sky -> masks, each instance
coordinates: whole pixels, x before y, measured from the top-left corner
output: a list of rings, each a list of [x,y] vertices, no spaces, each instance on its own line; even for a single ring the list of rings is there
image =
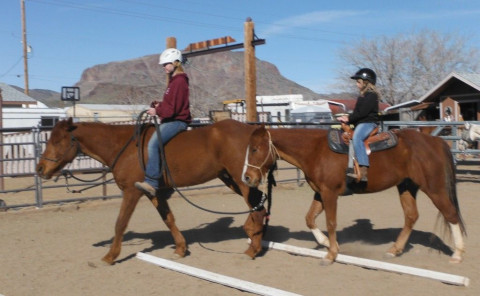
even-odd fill
[[[248,16],[253,20],[256,37],[266,40],[266,44],[257,46],[255,50],[257,58],[275,65],[283,76],[318,93],[330,93],[342,91],[334,88],[338,77],[337,69],[344,63],[338,56],[341,50],[357,43],[363,38],[393,37],[426,29],[448,34],[459,34],[468,38],[470,46],[480,48],[480,1],[468,0],[429,0],[379,1],[265,0],[185,0],[179,1],[139,0],[25,0],[27,44],[31,49],[28,55],[29,89],[47,89],[60,92],[62,86],[72,86],[80,80],[83,71],[96,65],[132,59],[153,54],[159,54],[165,49],[167,37],[176,37],[177,47],[182,50],[191,43],[227,36],[233,37],[238,44],[243,42],[244,24]],[[3,0],[0,15],[0,82],[25,87],[21,13],[21,0]]]

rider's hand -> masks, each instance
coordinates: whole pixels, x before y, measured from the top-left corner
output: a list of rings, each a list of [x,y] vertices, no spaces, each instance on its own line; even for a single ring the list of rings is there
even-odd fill
[[[156,109],[152,107],[153,108],[149,108],[146,112],[147,114],[151,116],[155,116],[156,114]]]
[[[347,115],[343,115],[345,116],[341,116],[337,118],[337,120],[343,123],[348,123],[349,119]]]

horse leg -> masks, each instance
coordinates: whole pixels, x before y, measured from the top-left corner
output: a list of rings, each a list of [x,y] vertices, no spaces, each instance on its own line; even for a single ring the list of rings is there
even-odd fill
[[[329,265],[333,263],[337,256],[339,251],[339,247],[337,242],[336,233],[337,222],[336,218],[337,212],[337,201],[338,197],[334,192],[329,192],[326,195],[324,191],[322,197],[324,208],[325,208],[326,222],[330,247],[329,247],[327,255],[321,260],[320,265]]]
[[[458,263],[462,262],[463,258],[463,253],[465,252],[465,248],[461,229],[459,223],[453,224],[454,223],[449,223],[449,224],[452,234],[454,240],[455,250],[450,259],[450,263]]]
[[[432,201],[444,218],[444,221],[448,222],[449,227],[451,231],[454,242],[454,252],[450,258],[450,263],[458,263],[462,262],[465,249],[464,239],[462,233],[461,223],[461,219],[459,213],[448,197],[448,193],[442,193],[442,192],[434,194],[426,192]]]
[[[415,198],[418,190],[418,187],[409,180],[405,180],[404,182],[397,186],[399,192],[401,205],[403,209],[404,213],[404,225],[393,246],[389,249],[385,255],[385,257],[390,258],[400,255],[403,251],[408,240],[411,234],[414,225],[418,219],[419,216]]]
[[[251,212],[248,216],[244,224],[243,228],[250,240],[250,244],[247,250],[243,253],[253,260],[257,254],[261,251],[262,247],[261,242],[263,235],[263,222],[266,215],[266,209]],[[251,188],[244,184],[241,178],[234,179],[227,171],[223,171],[218,177],[228,187],[236,193],[243,196],[246,203],[252,208],[259,204],[264,193],[256,188]]]
[[[154,197],[150,198],[151,202],[155,207],[162,218],[164,222],[170,231],[174,240],[175,246],[176,246],[172,260],[185,257],[187,250],[187,246],[186,241],[184,237],[179,230],[175,223],[175,219],[173,214],[171,211],[167,201],[168,197],[173,193],[172,189],[164,189],[166,190],[162,195],[162,191],[159,197]]]
[[[307,213],[305,218],[307,227],[310,229],[316,240],[319,244],[328,247],[330,246],[328,237],[323,234],[318,227],[315,222],[317,217],[323,210],[323,205],[321,199],[320,193],[315,193],[310,207]]]
[[[264,219],[266,215],[266,210],[264,207],[263,209],[251,212],[248,216],[243,228],[249,238],[250,238],[251,242],[248,248],[244,253],[252,259],[261,251],[262,247],[261,242],[263,235]],[[263,195],[262,191],[261,191],[256,188],[250,188],[245,186],[242,192],[248,192],[244,197],[249,205],[253,208],[259,204],[261,200]]]
[[[121,249],[121,244],[123,239],[123,235],[130,219],[141,195],[138,191],[129,190],[131,191],[124,190],[123,197],[119,214],[118,215],[115,226],[115,233],[114,238],[109,251],[102,259],[105,262],[111,266],[120,253]]]
[[[266,214],[266,208],[261,210],[250,213],[244,225],[244,230],[249,238],[250,238],[251,242],[248,248],[244,253],[252,259],[254,259],[257,254],[261,251],[262,247],[261,242],[263,234],[263,221]]]

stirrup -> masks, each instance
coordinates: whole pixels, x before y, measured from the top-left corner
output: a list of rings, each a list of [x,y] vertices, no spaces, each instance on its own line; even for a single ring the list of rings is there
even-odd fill
[[[355,174],[355,172],[350,172],[346,174],[347,176],[355,179],[359,177],[357,176],[359,175]]]

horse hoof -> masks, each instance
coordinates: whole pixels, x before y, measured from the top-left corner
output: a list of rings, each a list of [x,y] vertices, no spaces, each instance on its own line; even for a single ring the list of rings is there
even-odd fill
[[[173,260],[178,260],[183,258],[184,256],[179,255],[181,254],[173,253],[171,257],[170,255],[170,259]]]
[[[333,260],[322,258],[320,261],[320,266],[328,266],[333,264]]]
[[[247,260],[250,261],[255,259],[255,256],[253,256],[253,257],[246,252],[242,254],[243,255],[239,257],[243,260]]]
[[[452,257],[449,259],[449,263],[454,264],[458,264],[462,262],[463,260],[462,258],[458,257]]]
[[[396,257],[396,255],[392,253],[388,252],[386,252],[383,256],[384,259],[392,259]]]
[[[114,265],[114,261],[105,257],[103,258],[102,258],[101,262],[105,265]],[[90,261],[89,264],[90,266]]]

